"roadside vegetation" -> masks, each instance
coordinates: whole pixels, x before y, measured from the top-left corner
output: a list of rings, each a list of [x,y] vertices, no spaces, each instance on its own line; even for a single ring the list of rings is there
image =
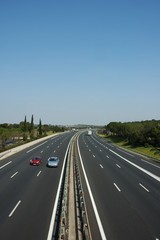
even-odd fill
[[[126,123],[118,122],[110,122],[107,126],[106,124],[105,129],[102,133],[104,134],[102,136],[122,147],[145,155],[155,159],[160,160],[160,121],[158,120],[145,120],[147,121],[135,122],[124,122]]]
[[[14,147],[37,139],[42,137],[47,136],[54,133],[66,131],[64,127],[44,124],[43,125],[41,119],[39,120],[39,124],[34,124],[34,117],[32,114],[31,120],[29,123],[25,115],[24,121],[23,121],[18,124],[10,124],[6,123],[0,124],[0,152],[2,152],[9,149]]]

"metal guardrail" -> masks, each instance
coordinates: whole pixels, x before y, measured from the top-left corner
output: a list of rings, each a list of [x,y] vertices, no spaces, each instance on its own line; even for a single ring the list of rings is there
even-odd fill
[[[79,168],[78,161],[75,161],[74,167],[75,175],[75,180],[76,194],[76,198],[78,207],[79,217],[79,221],[81,229],[81,236],[77,239],[90,240],[92,239],[90,229],[88,217],[86,205],[85,201],[84,192],[83,190],[81,178]]]
[[[59,240],[61,239],[66,240],[68,235],[68,196],[69,180],[69,164],[67,159],[67,162],[66,171],[64,183],[64,187],[62,199],[61,212],[60,217],[59,230],[59,234],[58,238]]]
[[[61,195],[59,201],[59,207],[57,211],[57,223],[54,230],[55,234],[53,239],[56,240],[92,240],[89,224],[86,206],[83,189],[82,184],[77,158],[76,143],[75,145],[76,139],[76,134],[72,140],[69,148],[67,158],[63,182],[61,189]]]
[[[47,239],[51,240],[66,239],[66,232],[67,214],[68,196],[68,176],[69,172],[68,167],[68,156],[70,147],[70,143],[69,143],[65,156],[65,161],[63,167],[63,174],[61,175],[62,177],[60,181],[61,182],[60,187],[58,191],[58,195],[56,206],[55,204],[56,208],[52,210],[56,216],[52,218],[55,220],[50,222],[53,224],[50,224],[50,231],[49,236]]]

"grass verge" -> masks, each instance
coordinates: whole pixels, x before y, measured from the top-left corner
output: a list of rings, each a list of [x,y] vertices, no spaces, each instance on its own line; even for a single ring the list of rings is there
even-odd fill
[[[160,149],[156,149],[151,146],[143,147],[145,146],[134,147],[128,144],[129,143],[120,137],[116,136],[107,136],[103,134],[98,135],[114,143],[119,146],[128,150],[133,151],[140,154],[145,155],[147,157],[149,157],[159,161],[160,163]]]

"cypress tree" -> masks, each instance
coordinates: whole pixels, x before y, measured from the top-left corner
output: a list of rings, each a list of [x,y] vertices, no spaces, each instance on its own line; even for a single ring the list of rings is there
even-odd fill
[[[40,118],[39,122],[39,126],[38,130],[39,132],[39,136],[42,136],[42,123]]]
[[[32,114],[30,128],[30,139],[33,139],[34,137],[34,121],[33,114]]]

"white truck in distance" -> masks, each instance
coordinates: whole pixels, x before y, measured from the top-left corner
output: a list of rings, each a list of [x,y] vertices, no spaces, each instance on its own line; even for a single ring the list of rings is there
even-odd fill
[[[88,134],[89,136],[92,135],[92,131],[90,130],[88,130]]]

